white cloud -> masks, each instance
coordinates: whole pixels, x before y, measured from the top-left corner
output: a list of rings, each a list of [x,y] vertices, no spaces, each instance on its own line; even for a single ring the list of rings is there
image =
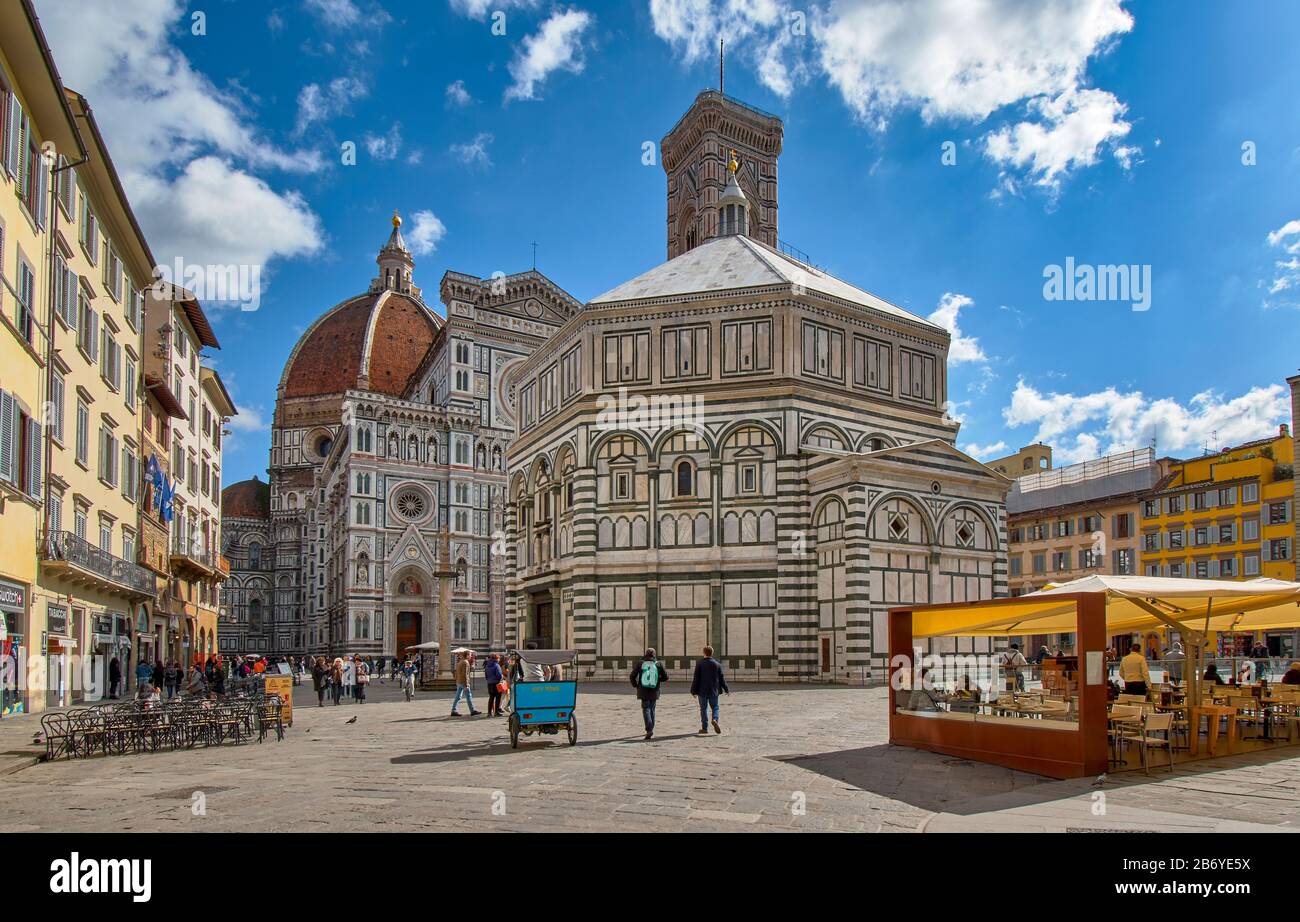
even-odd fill
[[[526,100],[535,99],[538,84],[544,83],[551,74],[559,69],[579,74],[585,66],[582,56],[582,34],[595,20],[585,10],[556,10],[543,24],[535,34],[525,37],[508,68],[514,81],[505,94],[505,100],[517,99]]]
[[[298,95],[298,112],[294,135],[301,136],[310,125],[347,111],[352,101],[365,97],[368,93],[368,88],[363,81],[351,76],[342,76],[336,78],[323,87],[315,83],[305,85]]]
[[[182,0],[124,0],[110,4],[42,4],[42,22],[65,82],[87,96],[153,252],[161,262],[178,255],[195,264],[236,263],[264,265],[277,258],[313,252],[322,245],[320,223],[299,194],[276,189],[253,174],[271,170],[316,171],[325,165],[318,150],[286,151],[266,141],[256,127],[256,117],[236,95],[219,89],[195,68],[172,42],[174,27],[187,15]]]
[[[1265,308],[1286,307],[1300,307],[1300,219],[1290,221],[1266,236],[1269,247],[1281,250],[1285,257],[1274,260],[1273,277],[1265,283],[1267,294],[1264,304]]]
[[[409,232],[404,235],[414,255],[425,255],[433,251],[446,233],[446,228],[439,218],[431,211],[427,210],[416,211],[412,216],[413,226]]]
[[[447,86],[445,92],[446,104],[447,108],[463,108],[473,103],[473,98],[466,89],[464,81],[458,79]]]
[[[327,26],[340,29],[351,27],[359,23],[361,19],[361,11],[352,0],[304,0],[304,6],[307,10],[321,19]]]
[[[1031,441],[1052,444],[1056,459],[1068,463],[1149,446],[1154,436],[1160,454],[1196,453],[1206,445],[1222,447],[1264,437],[1276,432],[1278,423],[1290,419],[1289,397],[1281,385],[1257,386],[1240,396],[1228,399],[1210,390],[1196,394],[1184,405],[1170,398],[1151,399],[1139,391],[1123,392],[1113,387],[1087,394],[1044,393],[1020,380],[1002,416],[1009,427],[1034,426],[1036,430]]]
[[[976,443],[969,443],[960,447],[962,451],[973,457],[981,460],[1003,454],[1008,451],[1008,444],[1004,441],[1000,440],[983,446]]]
[[[229,419],[227,425],[233,432],[246,433],[255,433],[269,430],[269,422],[263,413],[260,407],[238,404],[236,406],[237,415]]]
[[[1036,185],[1055,191],[1063,174],[1075,169],[1096,164],[1102,146],[1110,145],[1117,160],[1123,168],[1130,169],[1141,149],[1130,146],[1119,146],[1118,142],[1129,133],[1131,126],[1123,117],[1127,108],[1111,93],[1095,89],[1077,90],[1071,89],[1054,98],[1040,97],[1030,102],[1027,108],[1038,116],[1038,121],[1022,121],[1013,126],[1004,126],[984,138],[984,151],[991,160],[1004,167],[1013,167],[1028,174]]]
[[[487,148],[494,140],[494,136],[486,132],[480,132],[472,141],[459,144],[452,144],[449,150],[459,161],[467,166],[485,169],[493,164]]]
[[[973,305],[973,300],[967,296],[950,292],[944,294],[940,300],[938,308],[928,316],[927,320],[944,328],[949,332],[951,339],[948,359],[951,364],[959,364],[969,362],[986,362],[987,358],[979,344],[978,338],[963,336],[958,324],[958,315],[963,308]]]
[[[1007,142],[994,142],[997,150],[1022,157],[1024,166],[1045,170],[1058,163],[1093,164],[1099,145],[1112,144],[1130,130],[1113,95],[1087,96],[1086,79],[1088,61],[1134,27],[1120,0],[1053,0],[1035,3],[1007,0],[833,0],[821,6],[786,0],[649,0],[654,32],[677,50],[686,64],[716,57],[718,37],[727,39],[728,61],[738,59],[753,68],[762,84],[783,97],[814,73],[821,73],[859,120],[880,130],[900,110],[917,110],[928,121],[945,118],[979,124],[1006,106],[1025,105],[1030,118],[1010,130]],[[1123,165],[1135,162],[1138,148],[1115,146],[1114,153]]]
[[[512,8],[535,8],[540,0],[450,0],[449,5],[452,11],[457,14],[480,21],[484,20],[489,10],[494,11],[506,11]]]
[[[154,177],[139,177],[132,201],[142,223],[148,228],[155,257],[167,265],[179,256],[186,263],[200,264],[265,266],[276,259],[314,254],[323,247],[323,233],[319,220],[297,192],[277,192],[259,179],[212,155],[191,161],[172,181]]]
[[[687,65],[706,59],[717,59],[719,38],[726,41],[728,61],[738,56],[756,70],[765,86],[782,96],[787,96],[793,88],[791,69],[799,66],[787,59],[788,40],[794,36],[788,26],[794,12],[786,0],[727,0],[716,4],[711,0],[649,0],[652,23],[656,35],[675,47]]]
[[[387,161],[395,159],[400,152],[402,145],[400,123],[394,122],[386,135],[376,135],[368,132],[363,138],[363,142],[371,157],[379,161]]]

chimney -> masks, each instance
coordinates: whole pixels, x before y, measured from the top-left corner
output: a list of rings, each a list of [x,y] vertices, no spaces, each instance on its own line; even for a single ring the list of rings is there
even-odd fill
[[[1279,427],[1279,436],[1282,438],[1286,438],[1290,437],[1290,432],[1288,424],[1282,423]]]

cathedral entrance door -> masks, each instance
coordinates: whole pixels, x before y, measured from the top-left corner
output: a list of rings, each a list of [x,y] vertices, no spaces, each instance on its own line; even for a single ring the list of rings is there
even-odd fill
[[[549,649],[554,647],[553,633],[552,602],[537,602],[535,609],[535,629],[529,639],[536,641],[537,647],[541,649]]]
[[[402,611],[397,614],[396,645],[395,653],[400,658],[404,658],[407,648],[420,643],[422,618],[420,612]]]
[[[827,675],[833,671],[832,638],[827,635],[823,635],[820,639],[821,654],[820,661],[820,670],[822,674]]]

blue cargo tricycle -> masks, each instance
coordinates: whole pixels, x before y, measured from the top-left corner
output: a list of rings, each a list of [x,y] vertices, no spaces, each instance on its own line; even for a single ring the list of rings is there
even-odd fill
[[[513,708],[509,718],[509,731],[512,749],[518,747],[520,735],[538,733],[557,735],[565,729],[570,746],[577,743],[577,721],[574,712],[576,705],[576,651],[562,650],[528,650],[518,652],[525,675],[513,685]]]

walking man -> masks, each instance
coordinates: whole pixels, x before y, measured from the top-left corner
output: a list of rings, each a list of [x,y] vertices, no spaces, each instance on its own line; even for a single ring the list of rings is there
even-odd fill
[[[655,648],[647,648],[641,662],[631,670],[630,679],[641,705],[645,729],[645,740],[652,740],[655,721],[655,708],[662,684],[669,680],[666,672],[656,658]]]
[[[112,699],[118,699],[122,676],[121,664],[119,658],[115,656],[111,660],[109,666],[109,678],[110,688],[108,697]]]
[[[471,687],[472,679],[471,662],[468,654],[457,654],[455,669],[456,690],[450,716],[457,717],[461,716],[458,711],[459,704],[463,694],[470,711],[470,716],[477,716],[481,713],[475,709],[473,700]]]
[[[703,647],[703,658],[696,662],[691,688],[691,694],[698,698],[701,724],[699,734],[708,734],[708,713],[711,708],[711,725],[717,735],[722,732],[719,722],[719,693],[729,693],[722,665],[713,656],[713,648],[707,645]]]

